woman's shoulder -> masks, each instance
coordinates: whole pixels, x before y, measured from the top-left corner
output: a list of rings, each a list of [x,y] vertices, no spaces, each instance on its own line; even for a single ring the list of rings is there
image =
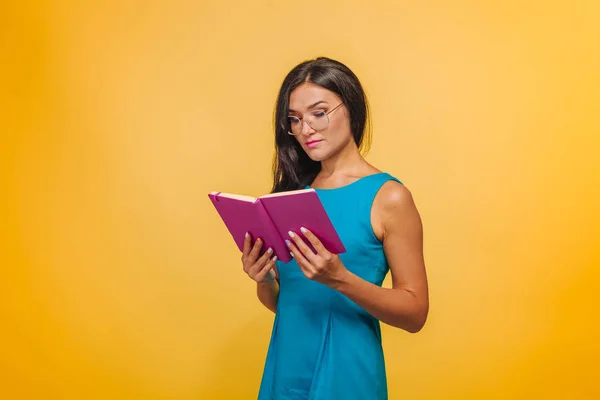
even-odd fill
[[[387,180],[381,187],[374,199],[371,217],[375,233],[378,239],[382,240],[384,232],[394,230],[408,220],[412,220],[414,216],[418,214],[411,191],[401,182],[394,180]]]
[[[401,181],[394,179],[390,179],[383,183],[374,200],[379,203],[380,206],[386,208],[397,208],[413,201],[411,192]]]

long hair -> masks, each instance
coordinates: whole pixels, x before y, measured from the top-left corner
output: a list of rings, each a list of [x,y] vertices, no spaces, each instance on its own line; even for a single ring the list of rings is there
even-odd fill
[[[275,144],[276,150],[273,162],[273,180],[272,193],[300,189],[310,184],[321,170],[321,163],[310,158],[298,143],[295,137],[287,133],[288,129],[289,98],[292,91],[304,82],[310,82],[337,94],[343,102],[349,114],[351,131],[356,144],[360,151],[368,151],[370,144],[371,136],[368,102],[363,88],[356,75],[346,66],[338,61],[323,57],[318,58],[300,63],[289,72],[283,82],[279,92],[274,113]]]

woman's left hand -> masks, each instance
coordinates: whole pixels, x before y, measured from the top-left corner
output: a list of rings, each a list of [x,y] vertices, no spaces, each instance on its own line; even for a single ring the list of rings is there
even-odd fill
[[[315,254],[299,235],[293,232],[289,232],[290,240],[286,240],[289,249],[304,274],[308,279],[317,281],[328,286],[333,287],[337,283],[341,282],[344,276],[348,271],[342,262],[339,256],[328,251],[314,234],[305,228],[301,228],[302,233],[315,249],[317,253]]]

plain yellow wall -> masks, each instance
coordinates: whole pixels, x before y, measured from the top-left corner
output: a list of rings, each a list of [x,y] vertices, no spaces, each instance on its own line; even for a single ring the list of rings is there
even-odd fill
[[[273,317],[255,298],[255,286],[242,271],[237,250],[205,194],[213,190],[259,195],[269,191],[272,152],[271,116],[278,87],[289,68],[308,58],[324,54],[347,63],[363,81],[372,104],[374,140],[368,161],[400,178],[412,190],[424,221],[426,258],[431,290],[431,314],[425,329],[416,336],[383,326],[391,399],[599,399],[599,371],[600,161],[599,1],[439,1],[403,2],[359,1],[297,2],[265,0],[216,2],[119,0],[99,2],[51,1],[4,3],[0,8],[1,91],[2,273],[0,280],[0,397],[4,399],[140,399],[147,400],[250,399],[256,396]]]

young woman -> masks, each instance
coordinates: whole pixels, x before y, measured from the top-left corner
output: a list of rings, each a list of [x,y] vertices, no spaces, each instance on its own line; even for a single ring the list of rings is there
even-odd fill
[[[387,399],[387,380],[381,340],[380,321],[412,333],[420,331],[428,316],[428,288],[423,255],[421,220],[410,192],[399,180],[369,164],[361,155],[360,150],[367,140],[368,106],[361,84],[353,72],[340,62],[326,58],[317,58],[298,65],[289,72],[280,88],[275,115],[275,134],[276,150],[273,192],[310,188],[315,189],[347,250],[339,256],[328,252],[310,231],[290,232],[288,245],[294,259],[285,265],[267,252],[259,257],[263,241],[247,236],[242,259],[244,271],[256,282],[259,301],[276,314],[258,399],[365,400]],[[389,270],[392,277],[392,288],[381,288],[382,283]],[[304,241],[310,241],[318,253],[313,253]]]

